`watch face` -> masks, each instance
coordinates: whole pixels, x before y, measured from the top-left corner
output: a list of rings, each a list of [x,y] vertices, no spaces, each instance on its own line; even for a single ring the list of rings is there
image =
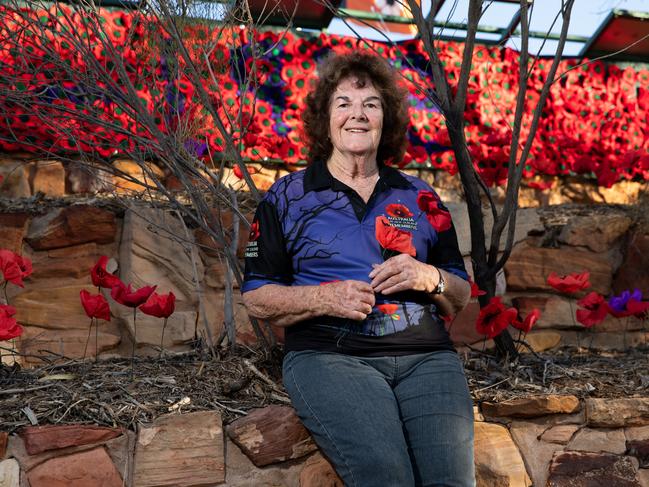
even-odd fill
[[[437,287],[436,292],[436,294],[442,294],[445,292],[446,282],[443,276],[440,271],[440,280]]]

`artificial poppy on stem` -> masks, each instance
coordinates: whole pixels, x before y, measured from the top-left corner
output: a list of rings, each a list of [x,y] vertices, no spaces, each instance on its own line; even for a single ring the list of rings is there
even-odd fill
[[[556,272],[551,272],[547,279],[547,284],[561,293],[572,294],[590,287],[591,283],[589,281],[590,274],[587,270],[581,273],[572,273],[565,276],[559,276]]]
[[[471,288],[471,292],[470,297],[472,298],[481,296],[486,294],[486,292],[480,289],[476,283],[473,280],[469,279],[469,281]]]
[[[417,205],[421,211],[425,212],[427,219],[431,225],[438,232],[442,232],[451,228],[451,224],[452,222],[450,213],[440,205],[440,201],[432,191],[426,191],[422,190],[418,192],[417,201]]]
[[[110,308],[106,299],[102,294],[92,295],[86,290],[80,290],[80,300],[86,314],[91,320],[89,328],[89,331],[84,349],[83,359],[86,355],[86,354],[93,322],[95,323],[96,333],[96,339],[95,362],[97,361],[98,353],[98,319],[102,319],[106,321],[110,321]]]
[[[15,315],[16,311],[14,307],[7,305],[0,305],[0,341],[12,340],[23,334],[23,328],[18,324],[16,319],[12,317]],[[2,355],[0,349],[0,364],[2,364]]]
[[[99,288],[106,288],[111,289],[121,282],[119,278],[113,274],[109,273],[106,268],[107,264],[109,260],[107,256],[102,255],[90,272],[93,285]]]
[[[32,264],[30,259],[21,256],[7,249],[0,249],[0,272],[3,277],[6,296],[6,285],[10,282],[20,287],[24,287],[23,279],[32,274]]]
[[[626,290],[619,295],[611,297],[608,302],[610,313],[617,318],[632,316],[642,319],[649,309],[649,301],[643,301],[642,291],[636,288],[633,292]]]
[[[488,304],[481,309],[476,324],[476,329],[480,334],[484,335],[488,338],[494,338],[498,335],[516,320],[517,312],[515,308],[506,308],[498,295],[491,298]]]
[[[385,216],[378,216],[375,221],[375,236],[382,250],[382,255],[385,260],[400,253],[405,253],[415,257],[416,255],[416,250],[412,243],[412,234],[408,232],[392,226]]]
[[[133,366],[134,362],[136,338],[137,337],[136,316],[138,306],[143,305],[155,290],[157,286],[144,286],[135,291],[133,291],[130,283],[127,287],[121,280],[111,289],[111,297],[118,303],[128,307],[132,307],[134,320],[133,325],[134,329],[133,334],[133,338],[131,362],[131,377],[133,377],[134,370]]]
[[[522,321],[515,320],[511,323],[513,327],[519,330],[518,342],[522,342],[525,338],[525,336],[529,333],[540,317],[541,313],[538,308],[534,308]]]
[[[160,356],[163,354],[163,346],[164,334],[168,318],[175,311],[175,296],[172,291],[165,295],[158,294],[153,292],[145,303],[138,308],[145,314],[160,318],[164,318],[163,329],[162,329],[160,349]]]
[[[578,306],[585,309],[580,309],[576,311],[576,318],[584,327],[589,328],[602,322],[606,317],[610,310],[609,305],[604,297],[600,294],[596,292],[591,292],[577,302]]]

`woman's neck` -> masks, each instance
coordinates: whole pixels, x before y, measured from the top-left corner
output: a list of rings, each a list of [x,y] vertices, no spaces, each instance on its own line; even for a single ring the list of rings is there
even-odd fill
[[[379,170],[378,165],[375,159],[370,160],[358,158],[341,160],[332,156],[327,163],[327,167],[334,178],[345,184],[357,192],[367,204],[379,179]]]
[[[347,183],[352,183],[356,182],[361,183],[370,182],[375,183],[378,178],[379,170],[375,157],[368,158],[364,156],[352,157],[342,157],[334,152],[327,162],[327,166],[332,175],[337,179]]]

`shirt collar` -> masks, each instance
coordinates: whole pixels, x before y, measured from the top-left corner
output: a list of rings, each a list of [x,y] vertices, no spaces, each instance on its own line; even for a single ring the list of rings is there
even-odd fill
[[[322,161],[315,161],[305,169],[304,182],[304,192],[315,191],[325,189],[331,189],[335,191],[341,191],[347,189],[345,185],[333,177],[327,167],[326,163]],[[379,182],[385,187],[406,188],[412,186],[399,171],[391,167],[381,164],[379,170],[380,178]]]

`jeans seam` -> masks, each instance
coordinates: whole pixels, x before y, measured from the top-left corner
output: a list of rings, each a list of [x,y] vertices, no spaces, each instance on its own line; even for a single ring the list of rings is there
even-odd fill
[[[320,420],[318,416],[312,408],[304,396],[300,388],[298,383],[292,370],[290,370],[291,378],[300,397],[300,398],[304,403],[315,420],[321,428],[324,433],[331,443],[347,469],[352,480],[354,486],[358,485],[357,484],[352,470],[347,463],[346,459],[342,453],[339,449],[335,441],[325,426]]]

